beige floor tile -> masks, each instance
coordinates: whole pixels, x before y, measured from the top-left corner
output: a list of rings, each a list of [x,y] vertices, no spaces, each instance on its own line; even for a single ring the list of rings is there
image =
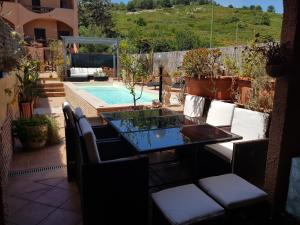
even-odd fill
[[[60,206],[64,203],[69,199],[71,195],[70,191],[58,188],[53,188],[35,200],[37,202],[45,204],[56,207]]]
[[[67,210],[57,209],[55,211],[39,224],[40,225],[77,225],[80,223],[81,219],[81,218],[80,214],[68,211]]]
[[[42,204],[32,202],[27,205],[9,217],[8,220],[9,221],[18,225],[35,225],[37,224],[47,217],[51,212],[55,210],[55,208],[47,206]]]

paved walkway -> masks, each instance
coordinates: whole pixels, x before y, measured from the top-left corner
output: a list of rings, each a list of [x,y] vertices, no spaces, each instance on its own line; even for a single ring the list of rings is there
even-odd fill
[[[77,225],[81,224],[81,216],[79,195],[75,183],[68,183],[66,172],[66,159],[64,133],[64,120],[61,106],[66,98],[42,98],[34,111],[37,114],[47,114],[55,117],[59,123],[60,131],[60,135],[62,139],[61,143],[56,145],[46,147],[42,149],[31,151],[23,151],[19,147],[14,154],[10,170],[11,172],[8,182],[7,195],[7,203],[8,225]],[[16,143],[17,147],[20,144]]]

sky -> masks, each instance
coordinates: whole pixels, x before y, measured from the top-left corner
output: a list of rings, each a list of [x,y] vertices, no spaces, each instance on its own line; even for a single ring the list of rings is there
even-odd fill
[[[254,5],[261,5],[265,11],[269,5],[273,5],[275,8],[277,13],[283,13],[283,0],[217,0],[215,1],[224,6],[227,6],[231,4],[236,7],[241,7],[245,5],[247,6]],[[112,0],[113,3],[122,2],[126,3],[129,1],[127,0]]]

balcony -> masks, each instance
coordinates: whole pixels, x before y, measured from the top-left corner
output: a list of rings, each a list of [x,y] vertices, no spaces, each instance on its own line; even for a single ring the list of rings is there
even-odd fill
[[[48,7],[37,6],[29,5],[23,5],[24,7],[33,12],[38,13],[48,13],[54,10],[56,8]]]

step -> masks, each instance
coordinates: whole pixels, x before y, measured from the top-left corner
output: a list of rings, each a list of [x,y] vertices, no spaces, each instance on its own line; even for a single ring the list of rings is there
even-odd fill
[[[46,92],[42,94],[41,93],[42,97],[65,97],[65,93],[63,92]]]
[[[45,92],[64,92],[64,88],[62,87],[50,87],[52,88],[48,87],[46,88],[38,88],[39,91],[44,93]]]
[[[39,80],[44,81],[60,81],[60,78],[56,77],[51,77],[53,78],[47,77],[43,77],[45,78],[39,78]]]
[[[43,84],[44,83],[38,85],[39,88],[47,88],[56,87],[56,88],[60,87],[64,87],[64,84],[62,83],[45,83]]]

